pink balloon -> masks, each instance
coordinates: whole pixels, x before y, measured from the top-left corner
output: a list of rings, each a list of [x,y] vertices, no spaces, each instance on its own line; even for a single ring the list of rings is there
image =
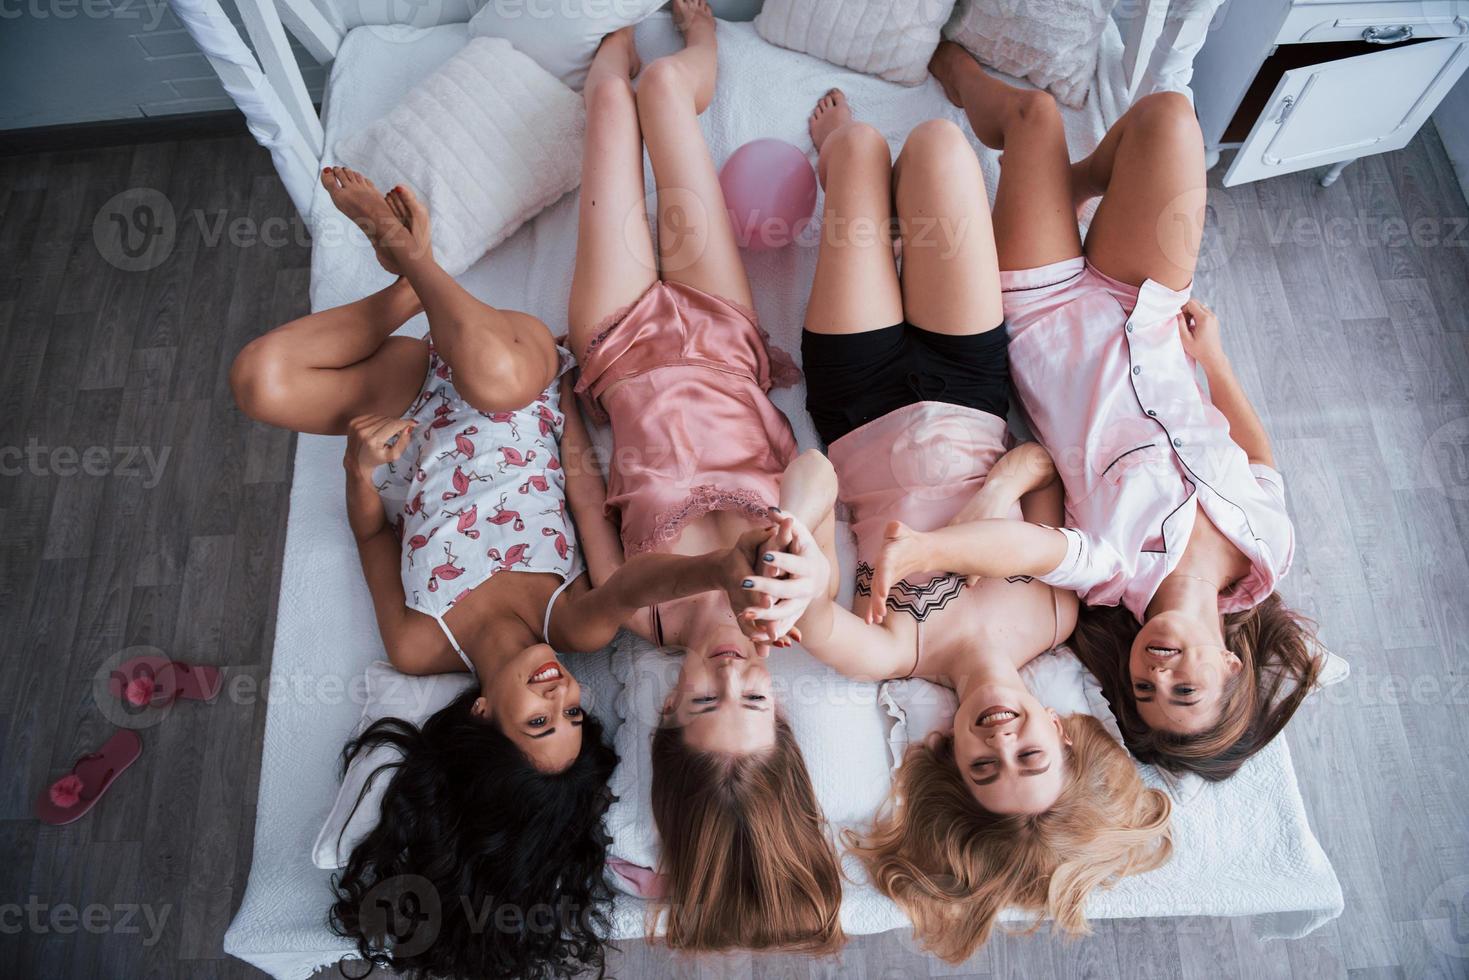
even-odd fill
[[[757,250],[782,247],[794,241],[812,219],[817,195],[817,177],[805,155],[797,147],[781,139],[761,138],[742,145],[726,161],[720,173],[720,181],[736,235],[742,247]]]

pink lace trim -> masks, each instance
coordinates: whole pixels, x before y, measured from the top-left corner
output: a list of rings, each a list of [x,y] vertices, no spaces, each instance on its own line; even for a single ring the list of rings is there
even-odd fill
[[[723,511],[735,511],[757,520],[768,519],[770,506],[760,494],[748,489],[728,490],[712,485],[700,485],[692,488],[690,494],[681,505],[658,515],[653,530],[648,536],[626,549],[628,557],[657,549],[674,541],[689,523],[709,513]]]

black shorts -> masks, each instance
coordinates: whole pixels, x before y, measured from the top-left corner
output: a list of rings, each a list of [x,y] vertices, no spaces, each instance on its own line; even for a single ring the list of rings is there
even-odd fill
[[[802,331],[803,370],[807,387],[807,408],[823,441],[828,445],[855,429],[896,410],[921,401],[935,401],[964,406],[1006,417],[1009,407],[1008,337],[1005,324],[980,334],[958,335],[939,334],[905,322],[886,328],[853,334],[830,335]]]

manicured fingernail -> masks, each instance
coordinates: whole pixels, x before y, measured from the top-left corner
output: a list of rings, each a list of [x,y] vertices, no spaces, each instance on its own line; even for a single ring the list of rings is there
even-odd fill
[[[774,554],[768,552],[763,556],[763,560],[767,562],[773,562],[774,558]]]
[[[772,513],[782,513],[781,509],[778,507],[772,506],[770,509]]]
[[[746,579],[742,581],[742,587],[747,589],[753,587],[754,583],[752,579]]]

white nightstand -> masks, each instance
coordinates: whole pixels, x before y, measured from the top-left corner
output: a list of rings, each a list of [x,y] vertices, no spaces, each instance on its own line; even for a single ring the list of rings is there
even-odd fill
[[[1331,186],[1351,159],[1404,147],[1469,65],[1469,0],[1228,0],[1216,15],[1197,59],[1191,85],[1212,168],[1223,149],[1240,148],[1222,183],[1228,186],[1320,166],[1329,166],[1320,183]]]

